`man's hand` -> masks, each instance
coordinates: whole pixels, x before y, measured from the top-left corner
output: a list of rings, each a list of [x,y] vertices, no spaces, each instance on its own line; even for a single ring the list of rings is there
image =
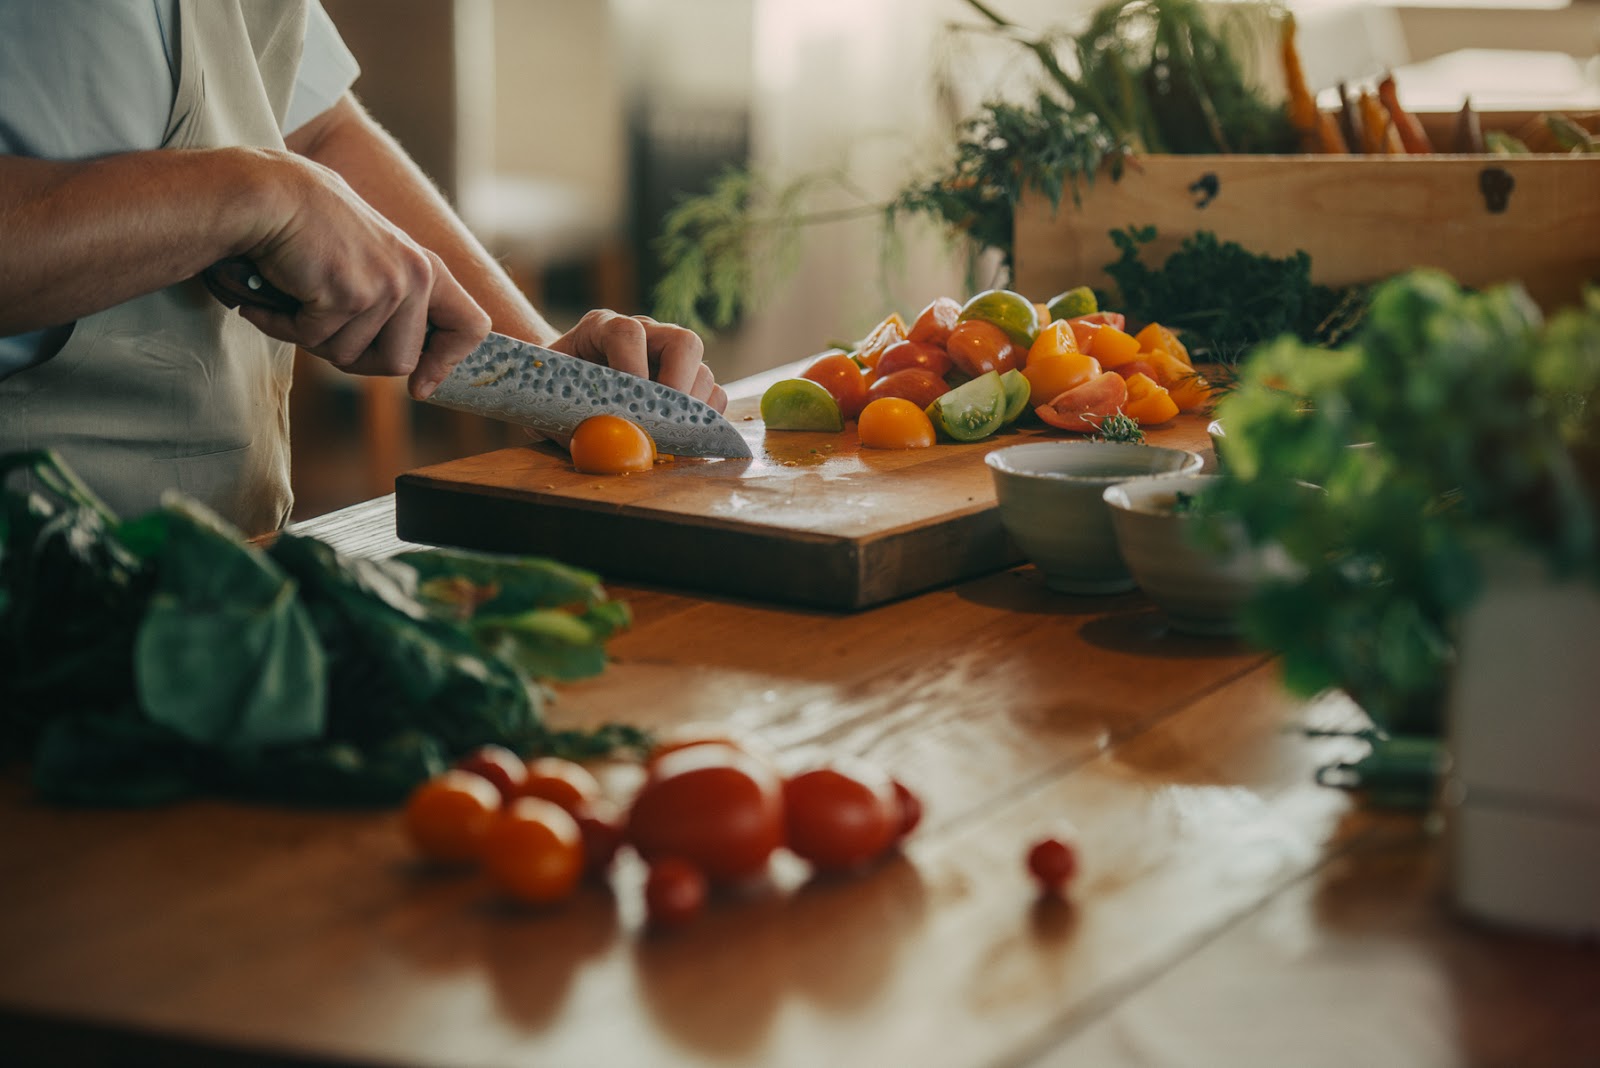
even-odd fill
[[[703,401],[721,413],[726,408],[727,396],[703,361],[704,345],[698,334],[681,326],[661,323],[645,315],[627,316],[606,309],[589,311],[574,328],[549,345],[551,349],[660,382]]]
[[[450,273],[438,256],[424,248],[371,207],[334,171],[301,157],[280,157],[290,172],[279,187],[283,196],[278,225],[245,251],[265,279],[302,304],[293,315],[252,307],[241,308],[241,315],[266,334],[296,344],[351,374],[408,376],[411,393],[421,400],[488,334],[491,319]]]

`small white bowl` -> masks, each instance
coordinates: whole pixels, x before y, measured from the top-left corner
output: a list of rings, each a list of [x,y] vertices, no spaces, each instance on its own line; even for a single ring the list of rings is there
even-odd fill
[[[1135,588],[1134,578],[1120,555],[1103,495],[1107,487],[1134,479],[1158,479],[1198,471],[1204,459],[1190,451],[1134,444],[1082,441],[1044,441],[1007,447],[987,453],[986,461],[994,481],[1002,524],[1020,549],[1043,572],[1046,585],[1055,591],[1076,594],[1117,593]]]
[[[1239,633],[1239,612],[1267,567],[1272,566],[1273,555],[1249,548],[1242,530],[1224,518],[1208,524],[1218,544],[1209,543],[1200,537],[1201,516],[1174,511],[1179,493],[1197,496],[1220,478],[1214,475],[1187,475],[1173,478],[1119,483],[1103,491],[1121,552],[1139,586],[1166,615],[1175,629],[1192,634],[1227,636]]]

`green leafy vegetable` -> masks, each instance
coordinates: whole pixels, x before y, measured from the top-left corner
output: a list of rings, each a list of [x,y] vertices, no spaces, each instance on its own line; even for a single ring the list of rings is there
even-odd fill
[[[1145,443],[1146,437],[1139,423],[1119,410],[1106,417],[1098,426],[1098,439],[1109,442],[1119,442],[1141,444]]]
[[[1342,687],[1390,734],[1435,735],[1454,647],[1454,624],[1478,592],[1477,552],[1491,542],[1521,546],[1542,555],[1553,568],[1600,583],[1600,480],[1593,443],[1600,438],[1600,290],[1547,323],[1521,287],[1505,286],[1471,294],[1437,271],[1416,270],[1379,286],[1361,330],[1344,346],[1324,351],[1284,336],[1249,354],[1237,389],[1220,404],[1222,476],[1210,504],[1238,515],[1254,542],[1280,545],[1297,564],[1294,574],[1269,582],[1246,610],[1247,630],[1258,643],[1283,654],[1287,682],[1303,692]]]
[[[202,791],[304,803],[388,803],[477,744],[498,743],[516,750],[582,757],[649,744],[644,732],[614,724],[594,730],[552,730],[543,719],[550,693],[541,680],[581,678],[604,668],[606,640],[630,622],[626,605],[608,600],[595,575],[549,561],[459,553],[414,553],[386,561],[345,558],[318,540],[284,533],[263,553],[194,503],[183,500],[121,524],[49,453],[0,456],[0,739],[8,755],[31,759],[35,786],[46,798],[89,803],[150,803]],[[38,487],[33,493],[10,490],[12,475]]]

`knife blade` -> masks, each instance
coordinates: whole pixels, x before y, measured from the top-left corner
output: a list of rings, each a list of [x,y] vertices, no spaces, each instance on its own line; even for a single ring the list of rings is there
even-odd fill
[[[709,405],[678,390],[647,379],[500,334],[492,333],[454,368],[427,399],[427,403],[523,425],[545,434],[570,436],[579,423],[596,414],[615,414],[634,422],[649,433],[658,450],[666,454],[714,458],[752,458],[750,446],[727,419]],[[235,257],[216,263],[202,272],[202,281],[218,300],[229,308],[245,304],[291,314],[299,310],[299,300],[269,284],[248,260]]]

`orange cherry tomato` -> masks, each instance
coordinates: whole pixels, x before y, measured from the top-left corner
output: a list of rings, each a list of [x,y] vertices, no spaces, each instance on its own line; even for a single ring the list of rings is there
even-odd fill
[[[431,860],[458,863],[476,860],[481,855],[486,835],[503,805],[499,789],[486,778],[468,771],[451,769],[421,784],[410,794],[404,813],[405,828],[414,846],[423,857]]]
[[[904,816],[893,781],[880,770],[855,760],[806,771],[789,779],[784,788],[786,840],[789,849],[820,871],[841,871],[860,867],[880,856],[896,839]]]
[[[1138,422],[1142,426],[1155,425],[1169,421],[1179,413],[1178,405],[1171,397],[1168,391],[1146,375],[1138,373],[1126,379],[1127,399],[1123,408],[1124,414]]]
[[[1036,407],[1048,403],[1057,396],[1089,381],[1102,372],[1100,364],[1093,357],[1080,353],[1073,352],[1060,355],[1048,355],[1035,358],[1030,355],[1029,364],[1021,371],[1030,384],[1030,404]]]
[[[695,865],[712,881],[737,881],[761,874],[783,839],[782,781],[775,770],[764,761],[728,746],[700,743],[661,756],[634,799],[627,817],[627,839],[649,864],[673,856]]]
[[[486,872],[494,885],[513,899],[530,904],[547,904],[563,900],[573,892],[584,869],[584,849],[580,829],[571,815],[555,803],[532,797],[522,797],[513,802],[491,823],[483,843],[483,856]]]
[[[1023,370],[1034,359],[1080,353],[1077,341],[1069,323],[1064,320],[1057,320],[1042,329],[1029,350],[1023,363]]]
[[[931,342],[941,347],[945,345],[952,330],[957,324],[962,305],[951,297],[939,297],[926,306],[913,322],[907,334],[909,340],[920,342]]]
[[[1104,419],[1121,409],[1127,399],[1126,381],[1114,371],[1105,371],[1087,382],[1068,391],[1035,408],[1035,413],[1045,422],[1060,429],[1087,434],[1095,433]]]
[[[518,797],[536,797],[555,803],[575,817],[592,806],[603,794],[602,788],[593,774],[581,765],[567,759],[545,756],[528,762],[524,779],[517,791]]]
[[[930,447],[935,444],[936,434],[932,423],[923,407],[902,397],[887,396],[872,400],[862,412],[858,424],[858,436],[863,447],[882,449],[905,449]],[[912,374],[917,372],[906,371],[899,374]]]
[[[1089,354],[1093,356],[1107,369],[1114,369],[1121,363],[1137,357],[1141,351],[1140,345],[1137,339],[1113,325],[1102,325],[1095,334],[1092,343],[1086,350]]]
[[[970,377],[977,377],[991,370],[1001,373],[1016,368],[1025,357],[1024,352],[1001,327],[984,320],[970,319],[960,323],[951,331],[946,350],[957,369]]]
[[[801,376],[822,385],[837,401],[842,416],[847,420],[856,418],[867,401],[868,381],[861,368],[844,352],[834,352],[822,356],[807,367]]]
[[[875,369],[878,376],[886,376],[898,371],[912,369],[922,369],[941,377],[950,371],[953,364],[943,345],[913,340],[908,340],[893,345],[885,350]]]
[[[571,458],[575,468],[581,473],[608,475],[644,472],[653,468],[657,454],[653,441],[641,427],[623,417],[611,414],[600,414],[587,418],[574,429],[569,448]]]
[[[910,368],[883,375],[868,390],[868,403],[886,397],[899,397],[910,401],[920,409],[924,409],[950,389],[943,377],[928,370],[917,368]]]

